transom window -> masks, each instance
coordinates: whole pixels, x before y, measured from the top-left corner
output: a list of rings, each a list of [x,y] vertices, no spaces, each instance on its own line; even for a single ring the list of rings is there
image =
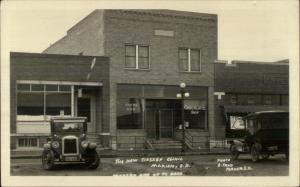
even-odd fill
[[[125,47],[125,68],[134,69],[149,69],[150,67],[150,60],[149,56],[150,50],[149,46],[137,45],[132,45],[126,44]]]
[[[200,72],[201,70],[201,50],[199,49],[183,48],[179,48],[179,67],[180,71],[191,72]]]

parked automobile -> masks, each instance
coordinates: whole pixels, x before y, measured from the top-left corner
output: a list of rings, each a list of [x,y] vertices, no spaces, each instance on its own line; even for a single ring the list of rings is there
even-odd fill
[[[289,112],[283,111],[263,111],[259,112],[256,112],[248,115],[243,118],[245,127],[245,137],[242,139],[237,139],[230,141],[230,151],[232,159],[238,159],[239,154],[246,153],[251,154],[251,158],[253,162],[257,162],[261,159],[268,159],[270,155],[276,155],[274,154],[285,153],[287,160],[289,156]]]
[[[99,165],[100,159],[96,151],[97,144],[87,140],[86,130],[87,131],[87,117],[56,117],[51,119],[50,123],[51,135],[48,142],[44,144],[44,149],[42,155],[42,162],[43,168],[48,170],[54,167],[55,163],[62,162],[68,163],[73,162],[81,162],[85,163],[88,168],[92,169],[96,169]]]

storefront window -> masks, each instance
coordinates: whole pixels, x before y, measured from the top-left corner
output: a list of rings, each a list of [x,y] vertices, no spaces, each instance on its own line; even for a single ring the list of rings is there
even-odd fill
[[[30,93],[32,94],[26,93],[18,93],[17,104],[17,114],[20,115],[31,115],[33,116],[44,115],[44,97],[43,93]]]
[[[206,100],[185,100],[184,104],[185,112],[185,119],[187,128],[194,129],[205,129],[207,125],[206,124],[206,117],[207,111]]]
[[[47,94],[46,97],[46,115],[54,116],[57,115],[71,115],[71,95],[69,94]]]
[[[141,99],[129,98],[127,99],[118,99],[117,106],[117,128],[120,129],[138,129],[142,128],[142,103]]]

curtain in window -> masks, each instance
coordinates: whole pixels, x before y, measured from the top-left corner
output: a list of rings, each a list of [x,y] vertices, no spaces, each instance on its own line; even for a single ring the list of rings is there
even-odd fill
[[[179,49],[179,67],[180,71],[188,71],[188,49]]]

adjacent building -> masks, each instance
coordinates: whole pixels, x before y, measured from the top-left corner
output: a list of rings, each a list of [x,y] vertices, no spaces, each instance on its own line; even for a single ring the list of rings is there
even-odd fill
[[[276,62],[264,62],[242,61],[232,61],[230,64],[226,63],[215,63],[215,124],[216,132],[218,137],[234,138],[243,136],[244,131],[242,130],[244,127],[240,118],[252,112],[268,110],[283,110],[288,111],[289,99],[289,66],[288,59]]]

